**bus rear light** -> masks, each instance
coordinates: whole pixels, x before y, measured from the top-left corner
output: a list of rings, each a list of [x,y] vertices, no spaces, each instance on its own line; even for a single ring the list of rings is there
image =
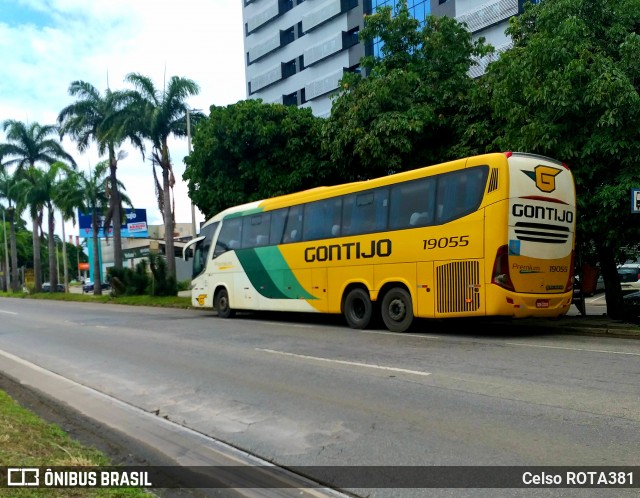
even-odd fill
[[[494,263],[492,279],[492,283],[511,291],[516,291],[511,280],[509,271],[508,254],[508,245],[504,245],[498,248]]]
[[[514,154],[510,151],[508,151],[504,153],[507,158],[509,158]]]

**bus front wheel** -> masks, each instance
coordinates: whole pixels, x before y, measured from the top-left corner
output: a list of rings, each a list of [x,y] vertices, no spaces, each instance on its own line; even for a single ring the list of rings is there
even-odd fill
[[[411,297],[408,291],[400,287],[396,287],[389,290],[385,295],[382,301],[381,311],[383,320],[387,328],[393,332],[404,332],[411,326],[414,317]]]
[[[372,318],[373,306],[368,292],[361,288],[353,288],[347,295],[344,302],[344,316],[349,326],[354,329],[363,329],[368,326]]]
[[[220,318],[229,318],[233,316],[234,312],[230,306],[228,293],[226,289],[221,289],[216,293],[214,302],[214,306]]]

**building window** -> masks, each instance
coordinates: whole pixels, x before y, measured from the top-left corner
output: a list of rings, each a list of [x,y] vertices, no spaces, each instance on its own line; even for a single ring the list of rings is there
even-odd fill
[[[291,60],[285,63],[282,63],[282,77],[283,79],[293,75],[296,73],[296,59]]]
[[[279,6],[278,13],[281,15],[290,10],[293,9],[293,0],[280,0],[279,2]]]
[[[342,33],[342,44],[343,48],[348,48],[353,46],[357,44],[358,42],[359,26],[358,26],[348,31]]]
[[[288,28],[290,29],[280,31],[280,45],[281,47],[286,45],[294,41],[295,37],[294,31],[294,27]]]
[[[345,12],[358,6],[358,0],[341,0],[341,12]]]
[[[283,95],[282,102],[283,100],[283,105],[288,106],[296,105],[298,104],[297,99],[297,92],[293,92],[293,93],[287,95]]]

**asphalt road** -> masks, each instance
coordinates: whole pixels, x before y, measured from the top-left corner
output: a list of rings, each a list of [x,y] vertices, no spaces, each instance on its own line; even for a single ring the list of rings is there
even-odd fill
[[[284,466],[319,465],[423,465],[552,466],[556,465],[639,466],[640,458],[640,341],[609,338],[570,336],[479,321],[420,322],[413,333],[395,334],[380,330],[354,332],[332,318],[250,315],[224,321],[204,312],[12,299],[0,299],[0,350],[16,356],[117,399]],[[539,496],[604,496],[604,490],[546,490],[539,490]],[[424,496],[408,490],[393,495],[387,490],[355,490],[373,496]],[[473,496],[498,496],[494,489]],[[619,488],[607,496],[624,496]],[[446,496],[461,496],[460,492],[442,492]],[[516,491],[503,496],[520,496]]]

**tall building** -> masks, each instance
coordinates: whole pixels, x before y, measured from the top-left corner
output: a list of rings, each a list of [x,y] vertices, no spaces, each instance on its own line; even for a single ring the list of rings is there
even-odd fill
[[[364,14],[363,0],[244,0],[243,19],[245,35],[245,45],[247,93],[248,98],[261,98],[264,102],[310,107],[316,116],[328,116],[331,108],[330,94],[336,90],[345,70],[356,69],[365,49],[358,41],[358,33],[363,24]]]
[[[395,6],[395,0],[243,0],[243,15],[247,94],[247,98],[260,98],[265,102],[310,107],[316,116],[328,116],[331,109],[331,95],[335,93],[345,71],[356,70],[360,59],[365,53],[365,48],[358,40],[358,33],[363,25],[365,13],[374,13],[382,6]],[[483,59],[470,71],[474,77],[483,74],[487,65],[501,52],[511,47],[511,42],[505,33],[509,18],[522,11],[524,0],[407,0],[409,12],[422,23],[429,14],[449,16],[466,23],[474,39],[481,37],[496,48],[497,54]],[[375,41],[366,51],[376,53],[380,47]]]
[[[496,59],[500,53],[510,48],[512,44],[510,39],[505,33],[509,23],[509,19],[523,11],[525,0],[430,0],[432,15],[454,17],[460,22],[465,22],[474,40],[484,37],[487,43],[491,44],[496,50],[494,54],[479,60],[477,65],[471,69],[470,74],[475,77],[482,75],[485,71],[488,64]],[[538,3],[540,0],[529,0],[533,3]]]

